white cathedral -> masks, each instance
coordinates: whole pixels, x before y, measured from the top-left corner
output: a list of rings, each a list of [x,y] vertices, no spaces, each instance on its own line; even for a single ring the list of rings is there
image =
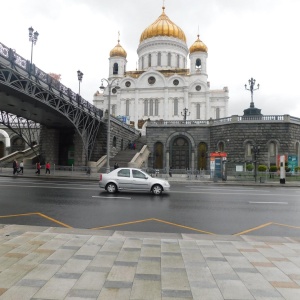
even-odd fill
[[[115,82],[119,85],[119,89],[111,88],[111,104],[110,111],[113,116],[129,121],[136,128],[141,129],[143,124],[148,120],[181,120],[185,117],[189,120],[204,120],[222,118],[228,116],[228,87],[211,91],[207,71],[208,48],[199,38],[188,48],[185,35],[182,29],[171,21],[165,13],[165,7],[162,7],[162,13],[157,20],[144,30],[140,37],[140,42],[137,50],[138,58],[138,68],[134,71],[126,71],[127,53],[119,43],[110,51],[109,64],[109,82],[116,78]],[[93,104],[103,111],[107,111],[109,91],[106,87],[104,93],[96,92],[93,99]],[[188,56],[190,66],[188,70]]]

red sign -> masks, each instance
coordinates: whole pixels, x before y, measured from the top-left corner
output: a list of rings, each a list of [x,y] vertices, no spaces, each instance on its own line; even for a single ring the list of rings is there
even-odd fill
[[[227,157],[227,153],[225,152],[212,152],[211,154],[210,152],[210,157]]]

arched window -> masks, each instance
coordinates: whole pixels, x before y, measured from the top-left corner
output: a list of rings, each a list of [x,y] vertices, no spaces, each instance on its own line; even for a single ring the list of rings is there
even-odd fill
[[[128,100],[126,100],[126,116],[129,116],[130,114],[129,110],[130,108],[130,101]]]
[[[144,116],[148,116],[148,101],[147,98],[144,102]]]
[[[277,155],[277,144],[273,141],[269,143],[268,151],[269,157],[269,165],[276,165],[277,163],[276,159]]]
[[[196,59],[196,63],[195,66],[196,64],[196,69],[199,69],[200,71],[201,67],[201,59],[199,58]]]
[[[142,57],[141,60],[141,68],[143,71],[144,67],[144,57]]]
[[[153,116],[153,99],[150,99],[150,116]]]
[[[171,53],[168,53],[168,66],[171,66]]]
[[[163,144],[160,142],[156,142],[154,146],[154,155],[153,160],[154,158],[153,164],[153,168],[156,169],[163,169]]]
[[[251,143],[249,142],[247,142],[245,146],[245,153],[246,159],[249,159],[250,161],[251,156],[252,158]]]
[[[159,103],[157,98],[155,101],[155,116],[158,116],[159,110]]]
[[[220,117],[220,109],[218,106],[216,109],[216,119],[219,119]]]
[[[118,74],[118,63],[114,63],[113,68],[113,73],[114,75]]]
[[[174,116],[178,116],[178,99],[174,99]]]
[[[113,138],[113,147],[116,147],[117,143],[117,139],[115,135]]]
[[[148,67],[151,67],[151,54],[149,54],[148,57]]]
[[[224,141],[223,143],[222,141],[218,143],[218,151],[223,152],[224,152],[225,148]]]
[[[183,68],[185,68],[186,62],[186,60],[184,56],[183,58]]]
[[[180,64],[180,57],[181,56],[177,55],[177,68],[179,68]]]
[[[157,58],[157,65],[160,66],[161,66],[161,52],[159,52]]]
[[[276,146],[274,142],[271,142],[269,145],[269,155],[271,156],[275,156],[276,154]]]
[[[201,142],[198,147],[198,170],[206,170],[207,168],[207,145],[205,143]]]
[[[0,142],[0,158],[1,158],[5,156],[5,145],[1,140]]]
[[[197,103],[196,108],[196,119],[200,119],[200,103]]]

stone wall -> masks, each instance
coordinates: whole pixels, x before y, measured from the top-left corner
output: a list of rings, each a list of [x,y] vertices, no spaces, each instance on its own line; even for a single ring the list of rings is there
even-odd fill
[[[120,122],[111,121],[110,148],[110,157],[114,157],[118,152],[127,148],[130,141],[135,141],[139,136],[139,132],[127,126]],[[99,160],[102,156],[107,154],[107,122],[102,123],[99,129],[91,158],[91,161],[95,161]],[[114,144],[114,137],[115,139],[115,147]]]
[[[242,161],[253,160],[253,155],[246,156],[246,151],[245,147],[247,143],[260,146],[260,151],[257,157],[257,161],[261,164],[269,165],[277,162],[272,160],[276,160],[277,155],[291,154],[300,155],[296,151],[296,145],[300,143],[300,123],[285,122],[281,121],[267,122],[262,121],[252,122],[243,121],[235,122],[234,120],[227,122],[215,124],[214,122],[209,122],[205,125],[176,124],[172,125],[161,125],[149,124],[146,129],[147,145],[153,153],[155,142],[161,142],[164,146],[164,167],[168,167],[168,154],[173,138],[180,136],[184,136],[189,140],[191,149],[191,157],[194,161],[190,163],[190,166],[197,166],[198,153],[197,148],[199,143],[203,142],[207,144],[207,159],[209,162],[209,153],[218,151],[218,145],[223,142],[224,148],[224,152],[227,152],[228,160],[233,161]],[[269,145],[272,141],[277,144],[276,156],[270,158],[269,151]],[[149,167],[153,166],[153,154],[149,159]]]

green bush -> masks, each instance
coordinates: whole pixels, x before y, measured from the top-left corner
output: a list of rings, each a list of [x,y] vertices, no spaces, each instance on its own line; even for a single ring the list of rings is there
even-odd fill
[[[294,170],[296,172],[300,172],[300,167],[298,166],[299,167],[295,167]]]
[[[277,166],[273,165],[271,167],[270,165],[269,171],[272,172],[277,172],[278,168]]]
[[[267,166],[265,165],[259,165],[258,167],[258,171],[261,172],[265,172],[267,170]]]
[[[247,172],[248,171],[252,171],[254,168],[253,164],[247,164],[246,167]]]

